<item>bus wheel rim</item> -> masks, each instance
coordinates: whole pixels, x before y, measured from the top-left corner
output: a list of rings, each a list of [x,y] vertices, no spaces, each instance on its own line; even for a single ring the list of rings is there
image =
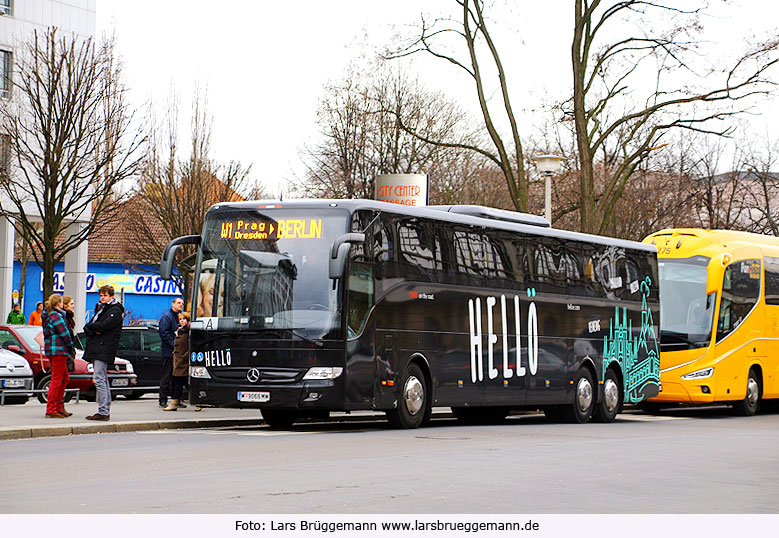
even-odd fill
[[[581,412],[586,412],[592,404],[593,394],[591,382],[586,378],[579,379],[577,386],[577,404]]]
[[[412,415],[416,415],[422,408],[424,404],[424,388],[419,379],[414,376],[410,376],[406,382],[404,389],[404,401],[407,411]]]
[[[604,400],[606,408],[609,413],[613,412],[617,408],[619,401],[619,389],[616,383],[611,379],[607,379],[604,385]]]
[[[754,407],[757,402],[759,394],[758,384],[754,378],[750,377],[748,381],[747,392],[747,400],[750,407]]]

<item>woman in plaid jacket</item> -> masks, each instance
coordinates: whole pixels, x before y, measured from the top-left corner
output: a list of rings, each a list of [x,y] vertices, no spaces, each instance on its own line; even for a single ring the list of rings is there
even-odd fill
[[[67,356],[74,352],[73,338],[66,322],[65,313],[62,309],[62,296],[58,294],[52,294],[46,303],[42,318],[42,323],[45,347],[44,352],[50,362],[52,377],[49,387],[46,414],[46,418],[66,418],[72,414],[65,411],[63,403],[64,392],[69,380],[67,369]]]

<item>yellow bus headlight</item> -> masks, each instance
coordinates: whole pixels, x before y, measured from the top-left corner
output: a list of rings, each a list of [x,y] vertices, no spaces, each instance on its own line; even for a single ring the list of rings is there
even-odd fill
[[[695,380],[708,378],[712,377],[714,371],[714,367],[709,367],[681,376],[681,379],[686,380]]]

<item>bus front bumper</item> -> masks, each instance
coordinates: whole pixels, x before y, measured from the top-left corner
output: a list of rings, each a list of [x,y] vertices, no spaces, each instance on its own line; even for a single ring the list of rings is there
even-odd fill
[[[653,402],[695,403],[699,404],[714,403],[714,391],[713,380],[709,379],[704,379],[692,381],[679,380],[669,381],[664,380],[661,374],[661,390],[658,396],[649,399],[648,401]]]
[[[342,391],[336,384],[336,380],[314,380],[282,385],[244,384],[240,385],[220,383],[211,379],[191,378],[189,390],[191,403],[230,408],[273,408],[295,410],[337,410],[342,408]]]

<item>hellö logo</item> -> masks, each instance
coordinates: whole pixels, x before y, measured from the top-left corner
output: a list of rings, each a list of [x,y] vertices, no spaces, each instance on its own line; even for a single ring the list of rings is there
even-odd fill
[[[471,377],[473,383],[484,380],[483,346],[482,319],[481,298],[468,300],[470,328]],[[535,302],[531,302],[528,309],[527,334],[528,366],[531,375],[536,375],[538,364],[538,333],[537,312]],[[494,344],[498,342],[498,335],[494,333],[494,321],[493,308],[497,303],[497,297],[486,297],[487,315],[487,367],[489,380],[497,378],[500,372],[494,365]],[[512,378],[515,372],[509,367],[508,324],[507,319],[507,300],[505,295],[500,295],[502,331],[503,379]],[[521,364],[521,321],[519,296],[515,295],[513,300],[514,306],[514,324],[516,371],[517,378],[526,375],[526,370]],[[536,293],[535,288],[528,288],[527,293],[528,297],[535,297]]]

